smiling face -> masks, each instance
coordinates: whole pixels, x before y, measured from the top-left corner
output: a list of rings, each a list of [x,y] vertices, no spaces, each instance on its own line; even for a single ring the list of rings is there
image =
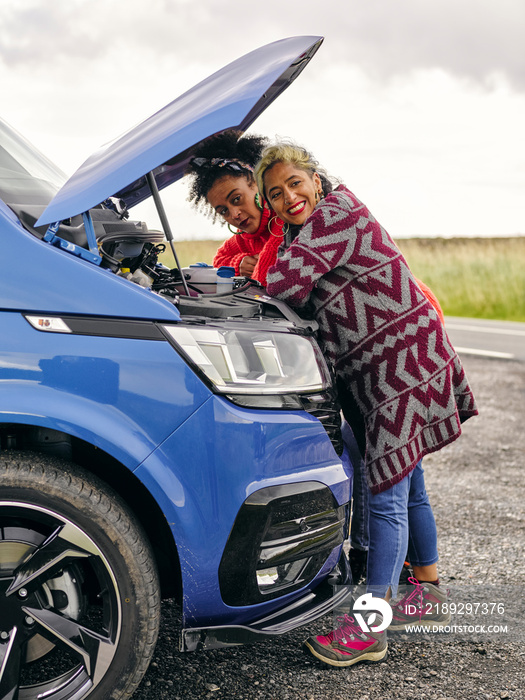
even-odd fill
[[[285,222],[295,225],[303,225],[313,211],[322,192],[321,180],[317,173],[312,174],[291,163],[277,162],[270,168],[266,170],[263,177],[266,196],[273,210]]]
[[[262,212],[255,203],[255,197],[257,190],[255,182],[251,183],[243,176],[239,177],[227,175],[215,181],[207,195],[207,200],[217,213],[229,224],[248,234],[254,234],[258,229],[260,224]]]

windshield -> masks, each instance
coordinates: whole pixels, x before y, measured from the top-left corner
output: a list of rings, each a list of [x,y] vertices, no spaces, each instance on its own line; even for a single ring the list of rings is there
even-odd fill
[[[25,204],[42,204],[47,205],[67,178],[57,167],[4,122],[0,119],[0,196],[8,205]]]

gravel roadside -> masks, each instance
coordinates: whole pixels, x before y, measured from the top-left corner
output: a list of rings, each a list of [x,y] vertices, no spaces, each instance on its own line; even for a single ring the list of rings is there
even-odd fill
[[[283,637],[255,645],[193,654],[179,654],[177,638],[178,610],[172,601],[165,601],[161,632],[154,660],[132,700],[204,698],[246,700],[373,700],[426,698],[430,700],[485,699],[525,699],[525,645],[516,635],[427,635],[423,638],[404,635],[389,638],[389,654],[382,663],[339,669],[328,667],[302,654],[301,645],[305,637],[331,628],[331,616]],[[525,364],[467,356],[462,359],[481,414],[465,423],[462,438],[425,460],[426,481],[437,522],[440,552],[439,575],[444,585],[465,587],[486,586],[492,598],[512,590],[519,595],[519,619],[525,624],[524,597],[519,590],[525,583],[525,484],[523,480],[525,445]]]

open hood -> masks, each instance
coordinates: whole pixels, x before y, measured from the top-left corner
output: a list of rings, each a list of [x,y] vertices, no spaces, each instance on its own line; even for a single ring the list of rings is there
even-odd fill
[[[153,115],[112,142],[100,148],[75,172],[59,191],[36,222],[36,226],[59,222],[89,210],[113,195],[123,199],[129,209],[151,195],[146,173],[153,172],[159,189],[166,187],[183,176],[195,145],[211,135],[229,128],[247,129],[269,104],[293,82],[315,53],[323,41],[322,37],[301,36],[288,38],[266,45],[236,60],[198,84]]]

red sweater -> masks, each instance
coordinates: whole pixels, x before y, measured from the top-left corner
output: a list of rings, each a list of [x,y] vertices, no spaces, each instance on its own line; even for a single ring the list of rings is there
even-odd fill
[[[437,298],[430,288],[427,285],[417,278],[415,278],[418,285],[425,296],[435,309],[437,313],[442,324],[444,325],[445,321],[443,312],[439,302]]]
[[[268,268],[276,261],[277,251],[283,239],[282,227],[284,223],[271,212],[265,204],[261,216],[261,222],[256,232],[252,234],[239,233],[226,240],[218,249],[213,260],[213,266],[217,268],[224,265],[234,267],[236,275],[240,274],[239,268],[243,257],[259,255],[252,277],[266,287],[266,276]],[[271,232],[267,226],[271,218]]]

